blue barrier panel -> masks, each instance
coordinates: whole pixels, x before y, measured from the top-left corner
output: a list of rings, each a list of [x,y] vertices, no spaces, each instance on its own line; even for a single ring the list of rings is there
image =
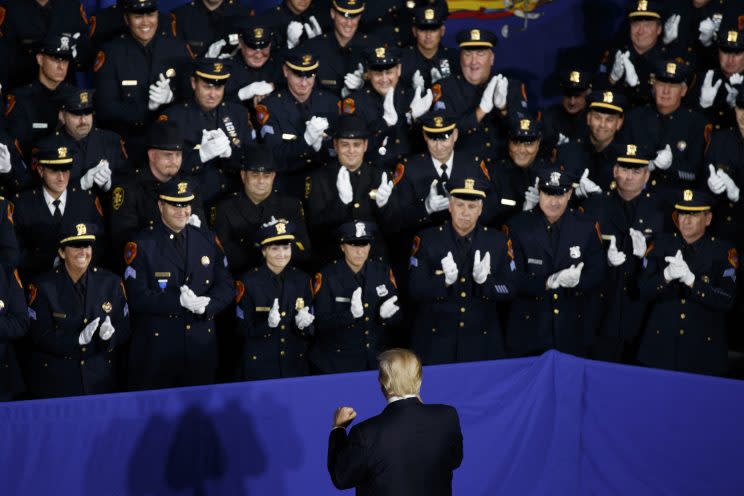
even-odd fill
[[[727,380],[599,363],[551,352],[537,358],[426,367],[422,396],[426,402],[445,402],[458,407],[464,436],[465,461],[454,477],[455,495],[658,494],[740,494],[744,483],[744,471],[739,469],[741,448],[744,444],[744,383]],[[174,495],[191,494],[268,495],[335,494],[325,468],[327,437],[334,408],[342,403],[356,407],[360,420],[376,414],[385,406],[373,373],[350,374],[18,403],[0,405],[0,478],[3,495],[73,494],[78,495]]]

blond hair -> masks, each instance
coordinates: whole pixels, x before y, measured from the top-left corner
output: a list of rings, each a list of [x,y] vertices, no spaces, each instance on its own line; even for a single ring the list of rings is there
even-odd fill
[[[420,388],[422,383],[422,364],[416,354],[408,350],[400,348],[393,348],[378,355],[379,367],[379,374],[378,379],[383,391],[387,397],[397,396],[401,397],[407,395],[419,395]]]

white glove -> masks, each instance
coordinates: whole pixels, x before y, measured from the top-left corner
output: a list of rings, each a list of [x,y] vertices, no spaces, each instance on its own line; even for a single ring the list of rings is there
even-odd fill
[[[305,122],[306,126],[304,134],[304,139],[307,144],[312,147],[315,151],[319,151],[322,145],[323,137],[324,132],[328,129],[329,125],[328,120],[323,117],[312,116],[309,120]]]
[[[271,328],[276,328],[279,324],[281,318],[279,310],[279,303],[278,298],[275,298],[272,306],[269,312],[268,317],[268,326]]]
[[[624,62],[626,55],[629,56],[629,50],[624,53],[619,50],[616,52],[612,69],[611,68],[610,78],[613,82],[617,82],[623,77],[625,70],[625,66]]]
[[[647,250],[647,243],[644,234],[640,231],[630,227],[629,233],[631,238],[633,249],[633,255],[642,259],[645,255]]]
[[[732,202],[738,202],[739,198],[740,191],[739,189],[731,177],[724,171],[719,169],[717,172],[717,175],[724,184],[728,199]]]
[[[199,150],[200,160],[205,163],[219,156],[222,156],[230,150],[230,143],[224,132],[219,132],[222,130],[212,130],[208,131],[203,128],[202,139]]]
[[[664,25],[663,43],[667,45],[674,41],[678,38],[678,33],[681,16],[676,13],[668,18]]]
[[[624,58],[625,76],[625,80],[627,84],[631,87],[635,87],[639,84],[639,80],[634,64],[630,60],[629,52]]]
[[[483,284],[486,280],[491,270],[490,256],[490,252],[486,252],[485,256],[481,260],[480,250],[476,250],[475,255],[472,274],[474,281],[478,284]]]
[[[193,226],[197,228],[201,228],[201,221],[198,215],[196,214],[191,214],[187,222],[188,224]]]
[[[496,86],[494,93],[494,106],[498,109],[503,111],[506,107],[507,102],[508,86],[508,79],[504,77],[499,74]]]
[[[444,78],[438,68],[434,67],[432,69],[431,67],[430,75],[432,84],[436,83],[437,82],[442,79]]]
[[[665,280],[669,282],[677,280],[691,287],[693,285],[695,278],[694,274],[690,271],[689,267],[683,258],[681,250],[678,250],[674,257],[665,257],[665,260],[668,264],[663,273]]]
[[[379,314],[382,319],[387,319],[391,317],[399,311],[399,307],[396,303],[398,298],[397,294],[383,302],[380,308]]]
[[[242,101],[248,100],[256,96],[264,96],[269,94],[273,91],[274,87],[271,83],[264,81],[256,81],[245,86],[238,91],[238,98]]]
[[[381,145],[378,149],[378,153],[380,156],[384,156],[386,154],[387,150],[386,146],[387,146],[389,136],[385,136]]]
[[[443,211],[447,209],[449,204],[449,200],[447,197],[440,194],[437,189],[438,180],[434,179],[431,184],[429,193],[424,203],[426,211],[430,215],[435,212]]]
[[[338,171],[336,185],[338,191],[338,195],[341,202],[347,205],[352,202],[353,196],[353,191],[352,186],[350,181],[350,177],[349,170],[345,166],[341,166]]]
[[[111,188],[112,182],[112,172],[109,166],[109,162],[104,159],[99,161],[96,167],[99,170],[94,174],[93,179],[96,185],[98,185],[102,190],[107,191]]]
[[[4,144],[0,142],[0,174],[7,173],[11,170],[11,156],[8,147]]]
[[[584,198],[589,196],[595,193],[601,193],[602,191],[601,187],[600,187],[588,177],[589,173],[588,167],[585,169],[576,188],[577,196]]]
[[[210,302],[211,298],[203,296],[196,296],[192,290],[186,285],[180,287],[181,294],[179,298],[179,303],[185,308],[193,313],[200,315],[204,313],[206,308]]]
[[[100,317],[98,317],[86,325],[79,335],[79,342],[80,346],[87,345],[90,343],[100,321]]]
[[[717,32],[720,27],[721,19],[715,20],[709,17],[701,21],[699,25],[699,33],[700,31],[699,39],[702,45],[706,47],[711,46],[713,39],[717,36]]]
[[[523,204],[523,211],[532,210],[539,202],[539,191],[538,186],[539,182],[539,178],[536,178],[534,186],[530,186],[525,192],[524,196],[525,200]]]
[[[738,73],[731,76],[728,83],[725,84],[725,88],[727,92],[726,102],[731,108],[735,107],[737,98],[739,93],[739,89],[737,88],[744,80],[744,76]]]
[[[223,47],[227,45],[227,40],[221,39],[211,43],[207,50],[205,57],[208,58],[218,58],[220,54]]]
[[[305,306],[296,313],[295,318],[295,322],[299,330],[303,330],[314,322],[315,316],[309,312],[309,307]]]
[[[570,142],[570,139],[561,133],[559,133],[558,141],[557,142],[557,146],[560,146],[566,144]]]
[[[667,144],[663,149],[658,151],[655,159],[651,161],[650,165],[654,168],[659,168],[657,169],[664,170],[669,169],[673,161],[673,157],[670,145]]]
[[[584,264],[583,261],[577,265],[572,265],[568,268],[557,272],[553,274],[548,278],[547,285],[550,289],[556,289],[560,287],[568,288],[572,288],[578,285]]]
[[[106,318],[101,326],[99,331],[99,335],[102,340],[107,341],[112,337],[115,332],[115,329],[111,322],[110,316],[107,315]]]
[[[394,126],[398,121],[398,116],[394,104],[394,98],[395,88],[390,88],[386,94],[384,98],[383,105],[383,118],[388,126]]]
[[[354,318],[360,318],[364,312],[362,300],[362,289],[363,288],[359,287],[352,293],[350,309],[352,314]]]
[[[363,79],[364,70],[363,65],[359,63],[356,71],[348,73],[344,76],[344,83],[346,88],[351,91],[358,90],[364,86],[364,77]]]
[[[458,274],[458,270],[457,266],[455,262],[451,251],[449,251],[445,257],[441,260],[441,264],[442,268],[445,278],[445,285],[449,286],[455,283],[457,279]]]
[[[214,131],[214,135],[216,140],[220,141],[224,150],[223,152],[219,154],[219,157],[224,158],[230,158],[232,154],[232,148],[229,139],[223,129],[219,128]]]
[[[423,97],[421,96],[422,90],[420,87],[415,90],[414,96],[411,102],[410,107],[411,116],[415,119],[417,119],[429,111],[433,102],[433,96],[432,92],[429,88]]]
[[[499,75],[493,76],[487,85],[482,95],[479,105],[480,109],[486,114],[490,113],[493,109],[494,103],[494,97],[496,89],[496,86],[500,78],[504,78],[500,74]]]
[[[707,70],[701,89],[699,100],[700,107],[704,109],[711,107],[715,100],[718,91],[722,83],[722,80],[718,80],[713,85],[713,80],[714,70]]]
[[[95,183],[95,174],[101,169],[101,165],[99,161],[99,164],[93,167],[87,171],[81,177],[80,181],[80,185],[81,189],[85,190],[89,190]]]
[[[393,190],[393,181],[388,179],[386,174],[383,171],[381,178],[381,182],[379,186],[375,197],[375,201],[378,207],[381,208],[385,206],[388,202],[390,197]]]
[[[707,185],[712,192],[717,195],[723,193],[726,189],[726,185],[723,179],[719,175],[713,164],[709,164],[709,177],[707,181]]]
[[[610,241],[610,245],[607,252],[607,258],[608,262],[611,267],[616,267],[621,265],[626,262],[626,257],[625,253],[618,250],[616,244],[616,238],[613,236]]]
[[[415,90],[419,89],[422,92],[425,86],[425,82],[422,75],[421,74],[420,70],[417,69],[412,78],[412,88]]]
[[[322,30],[315,16],[309,16],[309,23],[304,23],[304,29],[308,39],[312,39],[322,34]]]
[[[149,96],[148,107],[150,111],[154,111],[162,105],[168,104],[172,102],[174,98],[174,94],[170,86],[170,79],[166,77],[161,73],[157,82],[152,84],[149,88]]]
[[[293,21],[288,24],[287,30],[287,47],[290,49],[294,48],[299,43],[299,39],[303,32],[303,25],[299,22]]]

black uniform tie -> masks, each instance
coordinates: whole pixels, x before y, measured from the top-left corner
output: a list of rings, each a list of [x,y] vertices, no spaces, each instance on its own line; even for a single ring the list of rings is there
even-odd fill
[[[441,172],[439,182],[437,187],[439,192],[442,196],[446,196],[446,184],[449,179],[447,172],[447,166],[445,162],[440,165]]]
[[[62,213],[60,209],[61,200],[57,199],[52,202],[52,203],[54,207],[53,218],[54,218],[56,222],[60,222],[62,219]]]

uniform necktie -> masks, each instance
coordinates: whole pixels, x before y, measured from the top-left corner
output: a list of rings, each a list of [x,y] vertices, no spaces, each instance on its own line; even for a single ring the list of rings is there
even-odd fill
[[[437,188],[442,196],[446,196],[447,193],[446,188],[446,184],[449,178],[447,171],[447,166],[445,162],[440,165],[441,173],[439,181]]]
[[[54,207],[53,217],[57,222],[61,221],[62,217],[62,213],[60,209],[61,200],[57,199],[52,201],[52,203]]]
[[[184,241],[184,236],[183,232],[180,232],[175,234],[174,238],[176,249],[179,254],[181,258],[185,258]]]

